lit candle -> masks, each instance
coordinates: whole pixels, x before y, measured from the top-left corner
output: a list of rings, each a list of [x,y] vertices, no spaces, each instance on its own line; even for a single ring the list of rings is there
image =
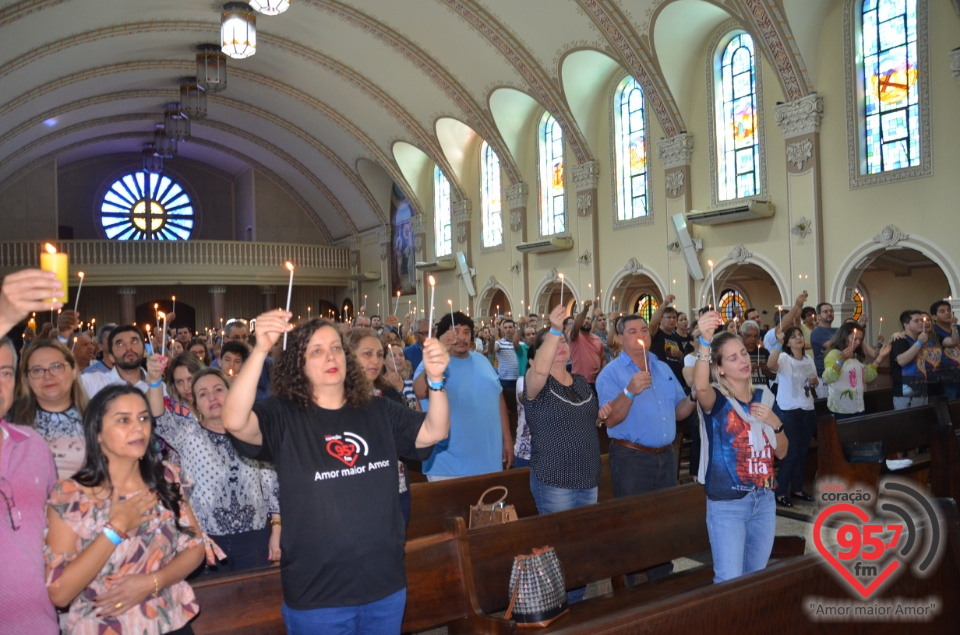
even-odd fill
[[[159,315],[162,320],[162,328],[159,333],[161,340],[161,356],[165,356],[166,336],[166,324],[167,322],[166,313],[160,311]]]
[[[717,306],[716,302],[715,283],[715,279],[714,264],[712,260],[707,260],[708,264],[711,270],[711,281],[712,297],[713,307]]]
[[[367,294],[364,294],[363,298],[363,304],[361,308],[362,309],[361,314],[365,314],[366,307],[367,301]]]
[[[54,273],[61,284],[63,290],[61,296],[56,298],[52,298],[50,302],[58,302],[65,303],[68,299],[68,258],[67,254],[57,252],[56,248],[48,242],[44,246],[45,251],[40,253],[40,268],[46,271],[50,271]]]
[[[428,338],[432,337],[432,331],[434,312],[435,279],[431,274],[428,279],[431,289],[429,310],[428,331],[427,339]]]
[[[564,281],[564,274],[559,272],[558,276],[560,280],[560,301],[559,303],[562,307],[563,303]]]
[[[288,292],[286,304],[286,311],[289,312],[291,303],[294,271],[294,265],[288,260],[285,265],[289,272]],[[284,331],[283,350],[286,351],[287,344],[288,332]]]
[[[309,306],[307,307],[308,315],[308,320],[312,319],[311,318],[311,307]]]
[[[393,315],[397,315],[398,307],[401,294],[401,291],[398,290],[396,294],[396,299],[395,301]]]
[[[454,312],[451,299],[448,299],[447,302],[449,306],[451,315],[451,327],[455,327],[455,323]]]
[[[344,320],[345,322],[348,318],[348,305],[345,304],[343,308],[343,312]]]
[[[74,312],[76,313],[78,309],[80,294],[82,289],[82,285],[84,280],[85,275],[82,271],[77,273],[80,280],[78,287],[77,295],[75,299],[75,303]]]
[[[176,312],[176,295],[172,296],[172,308],[171,312],[175,314]]]
[[[638,342],[640,345],[642,350],[644,363],[644,369],[646,372],[650,372],[648,361],[647,351],[645,345],[644,341],[638,337]]]
[[[877,336],[879,341],[879,339],[882,333],[883,317],[879,318],[880,323]]]

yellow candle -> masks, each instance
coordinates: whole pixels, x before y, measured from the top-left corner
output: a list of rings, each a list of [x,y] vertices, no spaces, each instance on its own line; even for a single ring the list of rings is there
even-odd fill
[[[61,284],[63,289],[63,293],[60,297],[54,298],[50,301],[55,302],[67,303],[68,297],[68,254],[60,253],[48,242],[44,247],[45,251],[40,253],[40,266],[42,270],[54,272]]]

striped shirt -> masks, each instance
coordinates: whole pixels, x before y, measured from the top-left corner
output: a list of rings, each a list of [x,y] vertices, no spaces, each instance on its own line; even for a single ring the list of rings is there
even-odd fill
[[[498,362],[497,372],[500,380],[512,381],[516,381],[519,375],[518,361],[516,351],[513,343],[509,340],[504,338],[497,341],[498,349],[496,353]]]

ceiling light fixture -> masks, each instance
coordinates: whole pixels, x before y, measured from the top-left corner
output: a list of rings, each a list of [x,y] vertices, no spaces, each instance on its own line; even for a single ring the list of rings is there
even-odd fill
[[[143,171],[154,174],[160,174],[163,170],[163,158],[156,154],[156,150],[155,145],[151,143],[143,144],[142,157],[142,163]]]
[[[219,93],[227,88],[227,57],[221,50],[220,44],[202,44],[197,46],[196,63],[198,84],[206,91],[210,93]]]
[[[165,135],[177,141],[184,141],[190,137],[190,120],[180,110],[180,104],[176,103],[170,103],[165,106],[164,119]]]
[[[272,16],[285,12],[289,8],[290,2],[289,0],[249,0],[249,4],[257,11],[265,15]]]
[[[205,90],[198,84],[197,78],[181,78],[180,91],[180,99],[179,108],[181,113],[192,120],[202,119],[207,116],[207,98]]]
[[[177,154],[177,140],[169,137],[165,133],[165,126],[162,122],[155,125],[154,142],[155,154],[160,157],[166,159],[171,159]]]
[[[243,59],[256,54],[256,14],[248,3],[242,2],[227,2],[222,9],[221,36],[221,48],[222,52],[234,59]]]

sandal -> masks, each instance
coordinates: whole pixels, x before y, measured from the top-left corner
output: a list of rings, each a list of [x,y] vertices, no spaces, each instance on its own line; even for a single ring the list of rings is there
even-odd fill
[[[793,492],[791,497],[808,502],[814,502],[815,499],[810,495],[803,491]]]
[[[777,505],[789,508],[793,508],[793,504],[790,501],[786,496],[777,496],[776,501]]]

